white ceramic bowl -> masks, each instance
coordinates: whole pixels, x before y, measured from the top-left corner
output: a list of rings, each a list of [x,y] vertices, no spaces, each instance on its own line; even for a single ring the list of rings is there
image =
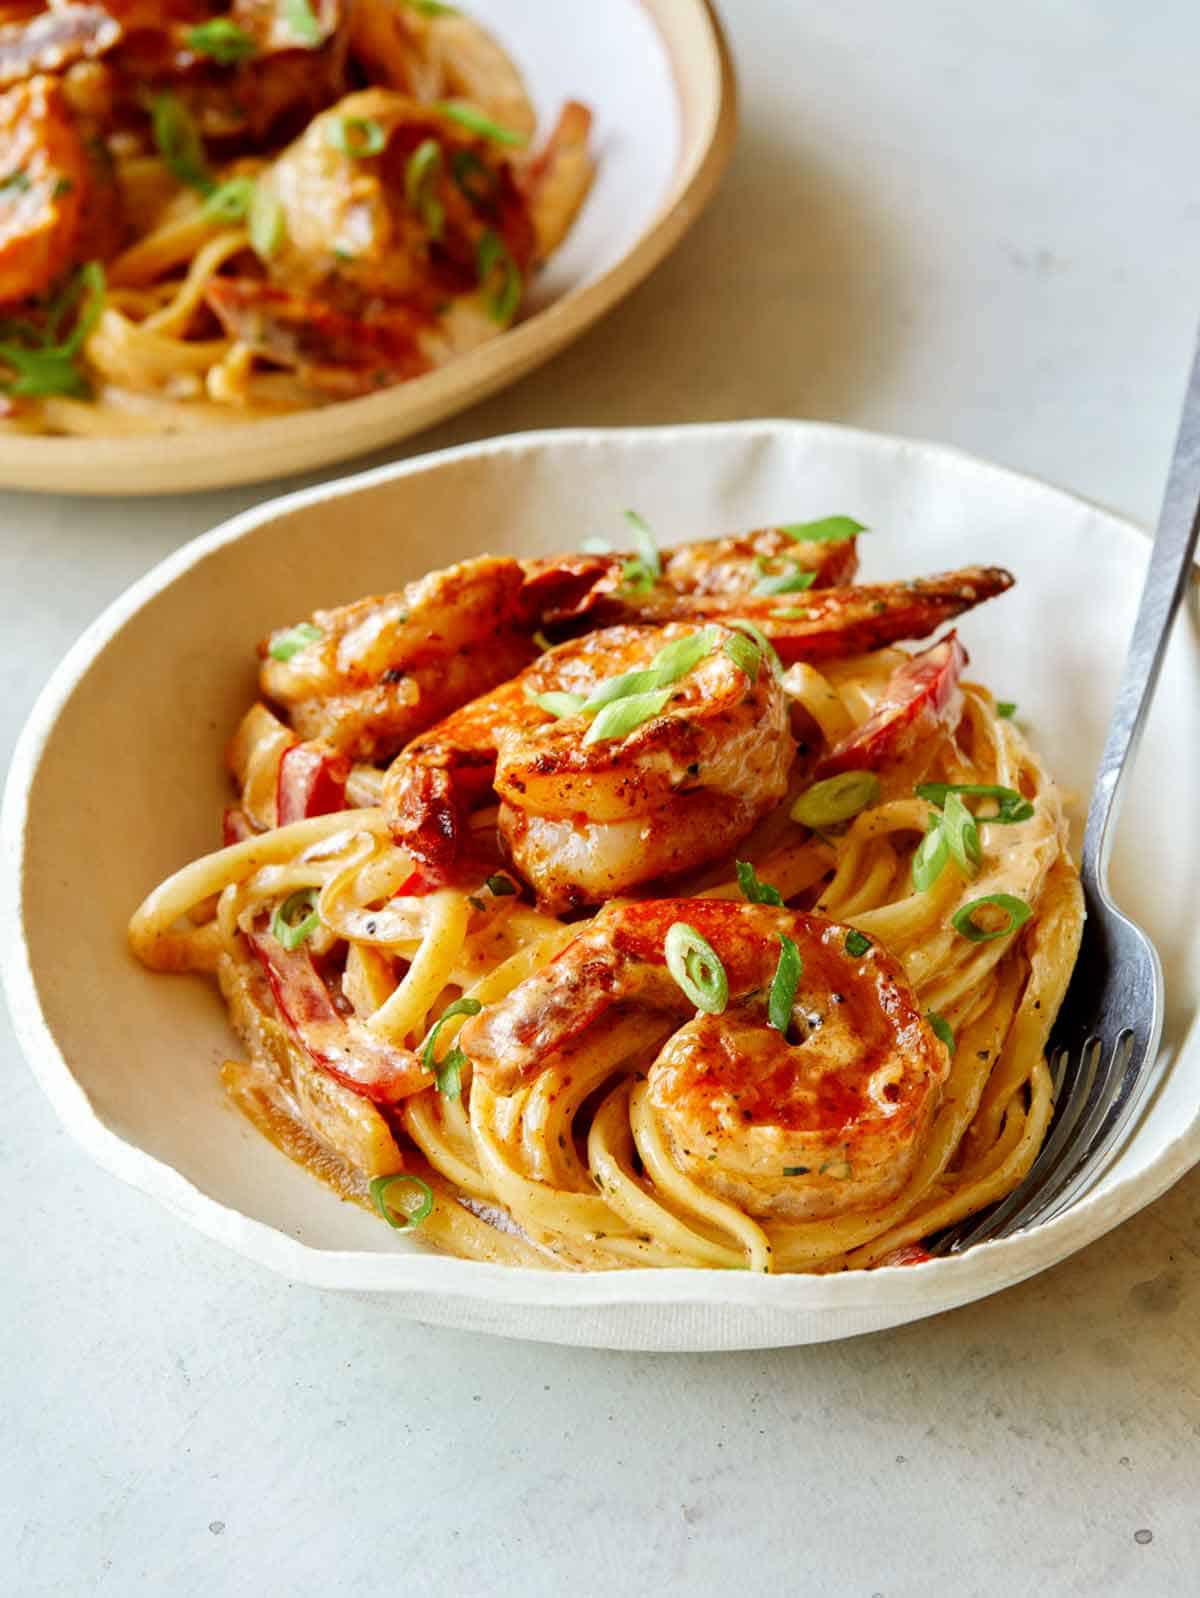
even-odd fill
[[[400,440],[483,399],[548,360],[617,304],[663,260],[706,206],[731,156],[736,132],[736,94],[730,57],[710,0],[612,0],[571,6],[568,27],[562,0],[468,0],[466,10],[494,31],[522,68],[544,130],[567,98],[583,100],[595,113],[596,182],[566,242],[535,281],[519,322],[500,337],[434,372],[372,395],[276,419],[178,433],[171,437],[77,438],[0,436],[0,485],[34,490],[122,496],[209,488],[308,471]]]
[[[22,1046],[64,1123],[103,1166],[155,1196],[205,1233],[295,1279],[327,1287],[388,1293],[398,1315],[550,1341],[650,1349],[720,1349],[805,1343],[884,1327],[972,1300],[1054,1263],[1152,1200],[1200,1156],[1200,939],[1194,905],[1200,850],[1193,822],[1200,809],[1200,633],[1194,604],[1178,625],[1117,843],[1113,874],[1119,900],[1156,938],[1169,984],[1160,1081],[1136,1132],[1098,1190],[1042,1230],[929,1265],[831,1277],[776,1277],[688,1270],[559,1275],[494,1267],[433,1255],[337,1198],[268,1145],[225,1105],[216,1068],[232,1043],[215,989],[199,979],[149,975],[126,953],[124,927],[131,910],[157,880],[214,843],[225,793],[221,746],[254,689],[253,641],[313,607],[396,586],[430,567],[481,551],[548,552],[618,528],[621,507],[637,506],[666,541],[845,510],[876,529],[862,544],[869,577],[901,577],[976,561],[1008,564],[1020,579],[1014,592],[962,620],[974,673],[1014,700],[1056,774],[1082,795],[1089,787],[1144,569],[1147,542],[1130,524],[1048,487],[942,448],[818,425],[764,422],[655,430],[542,433],[460,449],[300,493],[249,512],[177,552],[115,603],[71,650],[40,699],[16,753],[4,810],[8,989]]]

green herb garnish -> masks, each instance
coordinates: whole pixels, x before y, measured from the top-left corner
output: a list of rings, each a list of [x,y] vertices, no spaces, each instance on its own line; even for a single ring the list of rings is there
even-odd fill
[[[996,712],[999,717],[1003,719],[1011,719],[1015,714],[1018,707],[1016,702],[1004,701],[999,701],[996,705]]]
[[[8,193],[13,192],[27,192],[31,186],[31,181],[25,169],[19,167],[0,180],[0,192]]]
[[[816,579],[816,573],[793,564],[792,572],[773,576],[764,574],[751,591],[760,595],[775,595],[806,591],[811,588]]]
[[[782,896],[775,887],[759,879],[752,862],[737,860],[735,864],[739,885],[745,899],[750,903],[782,907],[784,903]]]
[[[478,242],[476,258],[477,275],[481,290],[486,291],[486,303],[489,316],[496,322],[506,324],[511,321],[519,305],[523,288],[522,276],[505,243],[492,228],[484,230]],[[499,282],[494,282],[498,272]]]
[[[381,1216],[392,1228],[402,1232],[416,1229],[431,1214],[434,1207],[434,1195],[429,1185],[417,1176],[407,1172],[400,1172],[391,1175],[374,1178],[369,1182],[369,1191],[371,1199]],[[412,1209],[394,1209],[388,1198],[389,1191],[406,1184],[417,1190],[418,1201]]]
[[[310,48],[318,46],[322,43],[324,35],[321,23],[308,0],[285,0],[285,17],[290,31],[300,43]]]
[[[783,525],[779,530],[795,541],[804,542],[844,542],[870,529],[847,515],[835,515],[808,522]]]
[[[162,92],[154,97],[151,108],[153,138],[165,164],[178,180],[206,195],[213,191],[215,184],[208,166],[203,140],[191,115],[181,100],[172,93]]]
[[[511,896],[518,894],[518,888],[508,876],[501,874],[495,874],[485,878],[485,885],[493,895],[498,897]]]
[[[997,893],[983,896],[964,905],[951,917],[951,924],[956,931],[973,943],[982,943],[1007,936],[1026,922],[1033,913],[1031,906],[1015,896],[1003,893]],[[1001,928],[989,931],[978,923],[975,917],[978,910],[992,905],[1007,916],[1006,924]]]
[[[197,54],[206,56],[223,65],[237,64],[257,54],[257,46],[253,38],[229,18],[217,17],[189,29],[185,36],[188,48]]]
[[[584,700],[581,695],[564,691],[533,692],[526,688],[526,695],[529,700],[554,717],[560,719],[578,715],[583,708]]]
[[[320,628],[309,622],[303,622],[291,628],[273,635],[268,646],[268,655],[279,661],[286,662],[302,649],[325,636]]]
[[[950,857],[949,841],[942,826],[940,817],[930,817],[927,822],[927,831],[914,855],[911,868],[913,884],[916,891],[927,892],[939,878]]]
[[[387,133],[381,124],[373,118],[343,116],[325,123],[325,139],[327,144],[336,151],[354,159],[362,159],[376,155],[383,151],[387,143]]]
[[[235,177],[219,184],[208,193],[203,209],[205,214],[224,221],[235,222],[244,219],[250,210],[254,200],[256,189],[254,181],[247,177]]]
[[[12,330],[22,341],[0,342],[0,361],[15,371],[15,377],[0,384],[4,392],[32,397],[58,394],[84,396],[88,393],[87,379],[77,363],[84,344],[97,324],[104,308],[106,281],[103,265],[95,261],[83,265],[49,306],[44,331],[29,323],[17,323]],[[76,318],[71,332],[59,341],[63,323],[73,310]]]
[[[421,142],[409,157],[405,171],[405,186],[406,200],[410,209],[420,216],[432,239],[439,240],[444,233],[445,209],[436,191],[441,176],[443,159],[441,147],[432,137]]]
[[[752,684],[756,682],[762,659],[761,651],[753,641],[744,635],[738,634],[725,640],[722,646],[723,651],[739,669],[744,672]]]
[[[317,888],[310,887],[296,891],[286,898],[274,911],[270,925],[271,934],[286,950],[293,951],[300,947],[320,926],[320,917],[316,910]]]
[[[970,879],[977,875],[982,857],[982,850],[977,825],[973,816],[957,793],[949,792],[946,798],[941,824],[946,837],[950,854],[966,877]]]
[[[853,958],[860,958],[868,953],[872,946],[871,940],[858,930],[853,930],[847,934],[844,947],[847,953]]]
[[[666,962],[671,975],[683,992],[698,1009],[710,1014],[723,1013],[728,1001],[728,979],[721,960],[710,944],[687,922],[674,922],[668,930],[664,944]]]
[[[248,215],[248,229],[251,246],[261,259],[270,259],[279,249],[286,235],[286,225],[283,207],[277,196],[259,183],[255,188]]]
[[[1017,791],[1007,787],[985,784],[945,784],[928,783],[916,785],[917,796],[940,808],[946,804],[947,796],[951,794],[994,798],[997,802],[996,814],[974,816],[975,821],[990,824],[1012,824],[1030,819],[1034,813],[1034,805]]]
[[[745,618],[730,618],[726,623],[729,627],[745,634],[756,644],[776,677],[781,677],[783,670],[782,661],[770,640],[757,624]]]
[[[425,1070],[436,1075],[437,1092],[451,1099],[458,1097],[461,1091],[461,1070],[468,1062],[464,1051],[455,1044],[440,1063],[435,1058],[434,1051],[439,1034],[446,1023],[456,1016],[475,1016],[482,1008],[481,1002],[467,996],[454,1001],[446,1008],[430,1030],[422,1048],[421,1061]]]
[[[953,1030],[944,1017],[936,1011],[931,1010],[926,1012],[925,1018],[938,1039],[944,1044],[952,1057],[956,1050],[956,1042]]]
[[[792,819],[813,829],[830,827],[847,821],[878,801],[881,789],[878,777],[868,771],[852,771],[838,774],[813,785],[797,798],[790,811]]]
[[[434,102],[434,109],[470,131],[499,144],[512,147],[524,146],[528,141],[524,133],[501,126],[476,107],[468,103],[453,101]]]
[[[673,695],[673,687],[665,687],[656,691],[631,694],[607,704],[596,715],[582,741],[586,745],[626,737],[642,725],[661,713]]]
[[[803,962],[796,943],[785,934],[779,932],[780,954],[775,974],[771,984],[768,1000],[768,1024],[785,1037],[789,1028],[798,985],[803,969]]]

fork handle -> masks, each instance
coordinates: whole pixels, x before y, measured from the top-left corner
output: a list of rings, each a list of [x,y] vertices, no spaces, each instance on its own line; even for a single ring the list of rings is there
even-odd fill
[[[1150,558],[1148,571],[1089,808],[1083,850],[1083,877],[1104,892],[1112,832],[1130,759],[1137,749],[1164,659],[1172,625],[1187,588],[1200,527],[1200,345],[1191,370],[1178,436]]]

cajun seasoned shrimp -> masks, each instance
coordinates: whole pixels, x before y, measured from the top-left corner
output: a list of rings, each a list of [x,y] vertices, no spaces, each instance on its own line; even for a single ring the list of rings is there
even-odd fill
[[[855,537],[834,542],[797,540],[783,527],[769,527],[743,534],[684,543],[661,551],[661,575],[649,590],[627,586],[625,574],[634,558],[631,552],[612,554],[610,573],[591,590],[575,613],[594,627],[630,620],[655,620],[655,607],[660,603],[666,620],[677,599],[684,597],[750,595],[764,579],[813,578],[806,586],[823,589],[851,584],[859,566]],[[573,618],[565,613],[549,616],[548,622],[564,622]]]
[[[394,89],[426,103],[457,97],[470,101],[501,126],[528,139],[536,126],[536,113],[517,68],[508,55],[477,21],[449,9],[426,14],[414,6],[397,5],[391,0],[354,0],[349,17],[349,46],[351,55],[373,76],[377,76]]]
[[[520,173],[520,185],[529,202],[539,259],[545,259],[562,243],[589,192],[595,173],[595,164],[589,145],[592,117],[590,109],[572,100],[565,105],[544,147]]]
[[[19,301],[44,295],[75,262],[90,169],[86,147],[66,103],[59,81],[40,75],[0,95],[0,279],[0,301]]]
[[[949,1068],[949,1055],[924,1019],[898,963],[875,943],[856,956],[846,946],[853,929],[817,916],[767,906],[683,898],[606,907],[554,961],[465,1024],[458,1041],[493,1092],[510,1094],[631,1010],[659,1017],[669,1035],[647,1070],[646,1104],[679,1170],[703,1189],[759,1217],[792,1220],[818,1219],[882,1206],[904,1186],[924,1146]],[[668,968],[667,936],[678,923],[707,943],[706,972],[728,988],[718,1013],[699,1011]],[[785,1032],[769,1025],[768,998],[779,970],[784,937],[794,943],[801,965]]]
[[[294,288],[335,278],[343,303],[351,293],[378,295],[432,312],[450,298],[475,296],[480,289],[480,243],[490,231],[518,285],[534,259],[533,227],[507,161],[488,140],[475,136],[445,112],[386,89],[372,88],[348,95],[319,115],[258,179],[264,195],[279,201],[282,226],[268,265],[275,282]],[[418,150],[427,151],[418,170],[411,164]],[[471,181],[460,177],[469,161]],[[510,320],[516,298],[501,319]]]
[[[755,646],[733,629],[672,627],[611,628],[549,650],[512,681],[460,710],[405,749],[389,769],[384,792],[394,836],[435,876],[451,874],[467,843],[467,810],[493,786],[500,799],[499,832],[514,864],[551,912],[603,900],[648,881],[677,874],[727,852],[783,797],[794,751],[784,695],[777,677]],[[644,690],[636,702],[613,691],[620,687]],[[651,673],[630,683],[625,673]]]
[[[702,622],[740,619],[753,622],[770,639],[784,663],[810,662],[865,653],[899,641],[924,637],[951,619],[1012,587],[1015,578],[1001,567],[972,567],[898,583],[836,587],[770,596],[725,594],[680,595],[656,588],[643,595],[630,592],[620,601],[631,618]],[[597,609],[608,604],[607,596],[597,602]]]
[[[334,609],[318,611],[298,628],[279,630],[264,645],[260,682],[264,697],[286,710],[292,727],[302,739],[320,739],[358,760],[383,760],[440,718],[519,671],[536,651],[530,635],[539,625],[543,607],[569,603],[606,569],[603,563],[580,556],[528,578],[516,560],[484,556],[430,574],[395,594],[368,598]]]

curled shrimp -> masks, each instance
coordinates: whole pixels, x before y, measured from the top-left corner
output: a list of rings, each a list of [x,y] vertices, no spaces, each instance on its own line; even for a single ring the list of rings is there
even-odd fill
[[[949,1067],[948,1053],[924,1019],[897,961],[874,942],[862,952],[851,927],[791,910],[713,900],[681,899],[608,906],[555,960],[463,1026],[459,1042],[492,1091],[509,1095],[612,1026],[616,1017],[642,1013],[661,1044],[651,1063],[630,1061],[648,1080],[634,1092],[679,1173],[704,1191],[765,1219],[808,1220],[875,1208],[895,1196],[908,1178],[925,1144]],[[720,1013],[699,1012],[668,968],[667,935],[677,923],[700,935],[720,962],[729,997]],[[792,941],[802,963],[785,1032],[770,1024],[767,997],[779,968],[783,937]]]
[[[85,144],[71,114],[59,81],[39,75],[0,94],[0,175],[5,187],[0,199],[0,301],[21,301],[45,294],[75,262],[91,168]]]
[[[395,838],[435,874],[453,874],[469,838],[467,811],[493,787],[500,798],[499,832],[516,869],[535,888],[540,905],[553,911],[600,901],[648,881],[669,877],[718,857],[742,838],[783,797],[793,753],[785,694],[770,665],[742,634],[717,625],[706,630],[674,626],[606,629],[550,649],[512,681],[455,713],[405,749],[388,771],[384,796]],[[669,649],[695,645],[695,660],[657,696],[647,695],[642,722],[603,735],[603,722],[584,703],[624,673],[649,670]]]
[[[320,610],[298,628],[282,629],[264,644],[260,679],[263,696],[286,711],[291,725],[302,739],[320,739],[358,760],[386,759],[425,728],[521,669],[536,652],[531,637],[547,607],[570,603],[605,571],[605,564],[580,556],[528,575],[515,559],[484,556],[430,574],[394,594],[367,598],[335,609]]]
[[[641,593],[625,588],[578,607],[594,625],[594,611],[607,616],[615,606],[628,620],[707,622],[740,619],[752,621],[771,640],[784,663],[809,662],[866,653],[899,641],[925,637],[946,622],[1013,586],[1014,578],[1002,568],[972,567],[898,583],[811,588],[804,592],[768,594],[729,591],[680,593],[662,584]]]

